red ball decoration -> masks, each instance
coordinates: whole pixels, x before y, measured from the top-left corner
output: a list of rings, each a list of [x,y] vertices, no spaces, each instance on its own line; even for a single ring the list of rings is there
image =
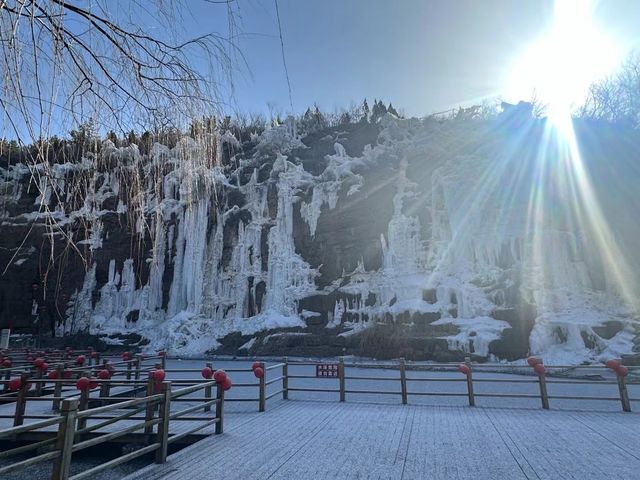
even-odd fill
[[[262,363],[260,362],[254,362],[252,365],[252,370],[255,370],[257,368],[262,368]]]
[[[48,373],[47,378],[53,380],[57,379],[57,371],[53,370]]]
[[[18,391],[21,387],[22,383],[20,378],[12,378],[9,382],[8,384],[9,390],[14,391]]]
[[[232,382],[229,376],[228,378],[228,375],[222,383],[223,390],[226,391],[230,390],[232,386]]]
[[[110,371],[106,369],[103,369],[99,371],[98,376],[100,379],[105,380],[109,379],[111,377],[111,373]]]
[[[158,354],[158,356],[163,357],[167,356],[166,355],[166,352],[164,351],[159,351]]]
[[[541,360],[538,358],[534,356],[531,356],[527,358],[527,363],[532,367],[536,367],[534,366],[541,363]]]
[[[127,352],[123,352],[122,357],[122,358],[124,361],[129,360],[131,355],[130,352],[126,351]]]
[[[12,362],[11,359],[7,358],[3,360],[2,365],[2,366],[6,368],[10,368],[12,366]]]
[[[541,363],[539,363],[533,366],[535,373],[539,375],[543,375],[544,374],[546,370],[543,364]]]
[[[43,358],[39,357],[34,360],[34,365],[37,367],[39,367],[45,362]]]
[[[615,359],[610,359],[605,363],[606,367],[610,369],[615,370],[621,365],[619,360]]]
[[[86,390],[90,388],[91,388],[91,383],[92,383],[89,378],[85,377],[82,377],[77,380],[76,385],[77,389],[80,390]]]
[[[213,370],[209,367],[204,367],[201,372],[203,378],[207,379],[211,379],[213,375]]]
[[[29,361],[33,361],[34,359],[32,355],[27,355],[26,360]]]
[[[467,364],[466,364],[463,363],[458,366],[458,371],[465,375],[469,375],[471,372],[471,370]]]
[[[217,383],[223,383],[227,377],[226,372],[223,370],[219,369],[214,372],[213,377]]]
[[[166,375],[164,370],[160,369],[156,370],[155,369],[152,373],[152,377],[156,382],[160,382],[164,381]]]
[[[615,370],[616,374],[620,377],[625,377],[627,376],[629,372],[627,367],[623,365],[619,365]]]
[[[93,359],[97,358],[98,354],[96,351],[92,351],[90,355]]]
[[[76,359],[75,363],[80,366],[84,365],[85,361],[86,361],[86,357],[83,355],[79,355]]]
[[[99,383],[96,381],[92,379],[90,382],[90,389],[94,389],[98,387]]]
[[[256,377],[257,378],[263,378],[264,374],[264,370],[260,367],[254,369],[254,374]]]
[[[48,365],[46,362],[43,362],[42,364],[38,366],[38,370],[39,370],[44,373],[45,372],[47,371],[49,366]]]

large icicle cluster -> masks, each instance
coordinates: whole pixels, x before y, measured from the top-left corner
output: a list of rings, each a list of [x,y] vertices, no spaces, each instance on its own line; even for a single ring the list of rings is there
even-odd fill
[[[97,289],[96,264],[90,266],[82,287],[70,299],[64,332],[88,329],[95,334],[138,333],[150,340],[150,348],[166,348],[175,354],[196,355],[216,347],[221,338],[236,331],[246,335],[273,328],[301,327],[325,314],[328,328],[346,336],[378,323],[423,321],[458,333],[443,335],[450,349],[490,356],[492,343],[514,326],[494,315],[497,310],[513,308],[514,297],[535,307],[537,313],[529,341],[529,351],[555,360],[571,362],[629,353],[633,347],[635,312],[621,300],[620,291],[605,271],[606,287],[599,287],[591,274],[596,248],[582,228],[565,220],[551,202],[552,194],[533,188],[540,183],[534,161],[518,159],[490,143],[469,153],[458,144],[479,142],[486,133],[469,125],[412,119],[402,121],[390,115],[383,117],[377,143],[365,147],[360,157],[350,157],[341,143],[335,142],[321,175],[310,174],[290,153],[305,146],[297,136],[294,123],[269,129],[253,138],[254,156],[240,159],[237,170],[223,169],[218,158],[208,163],[201,144],[185,137],[172,149],[156,144],[144,164],[136,147],[117,148],[107,141],[102,152],[118,166],[106,171],[91,171],[90,162],[58,165],[35,203],[54,207],[60,225],[83,218],[91,234],[83,242],[98,252],[108,239],[103,220],[106,214],[128,214],[138,233],[151,239],[147,259],[148,277],[140,286],[133,258],[109,262],[107,281]],[[363,192],[380,188],[368,181],[367,172],[389,164],[394,177],[386,179],[394,188],[390,221],[380,236],[380,269],[366,269],[364,259],[356,259],[357,267],[321,289],[317,283],[324,266],[312,268],[303,251],[296,251],[296,211],[307,225],[312,242],[316,238],[320,217]],[[32,172],[18,164],[2,171],[3,203],[16,202],[23,192],[19,179]],[[90,189],[75,210],[69,211],[65,178],[73,172],[91,176]],[[305,298],[327,295],[337,299],[329,312],[301,310],[299,302]],[[125,181],[137,169],[144,172],[139,191],[122,195]],[[623,328],[609,339],[598,335],[595,330],[613,320],[623,323]],[[417,163],[429,169],[428,184],[419,183],[407,172]],[[240,149],[240,142],[229,132],[216,134],[217,152],[226,144]],[[101,205],[110,197],[118,200],[114,211],[105,211]],[[428,216],[408,207],[421,199]],[[545,216],[534,208],[546,194]],[[272,162],[267,175],[262,174],[265,159]],[[33,221],[43,214],[39,211],[24,215]],[[232,193],[244,201],[224,201]]]

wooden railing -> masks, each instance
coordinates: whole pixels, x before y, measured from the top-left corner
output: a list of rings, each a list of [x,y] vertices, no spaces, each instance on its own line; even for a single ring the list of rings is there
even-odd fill
[[[49,447],[51,451],[0,468],[0,476],[42,462],[53,460],[52,480],[78,480],[91,477],[97,473],[155,451],[155,463],[166,462],[168,445],[214,424],[216,434],[223,434],[224,389],[213,380],[173,391],[171,382],[165,381],[160,384],[158,393],[117,402],[87,410],[84,392],[79,398],[63,398],[59,415],[0,431],[0,438],[15,438],[20,434],[57,426],[55,437],[0,452],[0,459]],[[148,444],[131,452],[72,476],[70,470],[73,454],[87,448],[112,441],[142,429]],[[216,396],[205,401],[198,397],[189,397],[187,395],[216,386]],[[195,424],[180,433],[170,433],[170,422],[189,421]],[[171,403],[180,401],[199,402],[195,405],[172,413]],[[210,411],[211,405],[215,405],[215,417],[188,415],[198,410]],[[121,428],[106,433],[103,429],[109,426],[111,431],[115,425]],[[124,413],[120,410],[129,410]]]
[[[338,361],[338,387],[327,387],[326,379],[307,374],[289,374],[289,366],[316,366],[321,362],[289,361],[285,358],[282,366],[283,398],[288,398],[288,392],[314,392],[337,393],[340,402],[345,402],[348,394],[395,395],[400,397],[402,404],[407,404],[411,396],[467,397],[469,406],[475,406],[477,397],[533,399],[539,399],[543,409],[550,409],[550,400],[586,400],[619,401],[624,412],[631,412],[631,401],[640,401],[640,398],[630,398],[627,385],[639,385],[640,382],[629,382],[626,378],[626,374],[616,374],[616,380],[590,380],[555,377],[554,372],[580,368],[586,368],[606,371],[607,367],[600,365],[570,366],[562,365],[552,366],[544,365],[538,373],[527,367],[513,367],[510,373],[533,374],[534,378],[478,378],[473,375],[474,371],[497,372],[506,370],[508,366],[497,364],[472,364],[468,357],[463,364],[407,364],[403,358],[396,364],[385,364],[347,363],[341,357]],[[617,385],[617,395],[605,396],[579,395],[549,395],[547,384],[588,385]],[[538,386],[538,393],[489,392],[478,393],[473,387],[479,383],[502,384],[534,384]],[[410,391],[410,385],[418,382],[443,383],[464,383],[467,391]],[[366,380],[374,382],[395,382],[399,387],[395,390],[349,388],[348,380]],[[375,368],[398,372],[398,376],[385,376],[349,375],[345,372],[347,368]],[[462,372],[459,378],[430,376],[426,377],[407,377],[407,371],[419,371]],[[296,379],[318,379],[319,387],[292,386],[290,382]],[[624,367],[636,370],[640,367]]]

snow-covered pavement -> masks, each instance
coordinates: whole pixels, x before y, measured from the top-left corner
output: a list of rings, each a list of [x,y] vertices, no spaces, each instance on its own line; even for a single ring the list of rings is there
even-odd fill
[[[231,422],[223,435],[210,437],[171,456],[166,464],[149,466],[129,476],[126,480],[192,480],[220,478],[233,479],[464,479],[637,479],[640,468],[640,415],[633,413],[578,412],[476,407],[399,405],[300,401],[278,401],[267,413],[243,416],[244,422]]]

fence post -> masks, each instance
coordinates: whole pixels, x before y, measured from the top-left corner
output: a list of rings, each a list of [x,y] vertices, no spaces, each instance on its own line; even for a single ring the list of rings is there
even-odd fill
[[[101,405],[104,406],[109,404],[109,400],[107,398],[109,397],[110,393],[110,379],[103,379],[101,382],[99,396],[102,398]]]
[[[631,409],[629,397],[625,380],[625,376],[617,375],[617,379],[620,397],[621,402],[623,411],[627,412],[631,412]]]
[[[141,367],[142,363],[141,354],[137,354],[136,357],[135,361],[136,363],[135,380],[139,380],[140,378]]]
[[[265,399],[266,395],[265,391],[266,387],[266,370],[264,362],[261,362],[261,366],[263,373],[262,377],[259,378],[259,412],[264,412],[265,410],[266,403]]]
[[[75,435],[78,406],[78,399],[74,398],[72,399],[66,399],[62,401],[61,412],[63,420],[59,425],[56,438],[55,449],[59,451],[60,455],[55,459],[53,465],[52,480],[68,480],[72,455],[72,449]]]
[[[161,387],[161,393],[163,394],[163,398],[160,403],[158,416],[160,420],[158,426],[156,442],[160,444],[159,448],[156,450],[155,459],[155,463],[165,463],[166,461],[168,449],[170,406],[171,398],[171,382],[163,381]]]
[[[282,398],[286,400],[287,398],[288,400],[288,357],[284,357],[283,359],[282,374]]]
[[[545,378],[545,371],[541,371],[543,372],[538,374],[539,380],[539,384],[542,406],[543,409],[549,409],[549,402]]]
[[[62,383],[64,375],[64,366],[61,364],[56,364],[56,382],[54,383],[54,399],[52,405],[52,410],[56,411],[60,409],[61,400],[59,399],[62,395],[62,391],[63,383]],[[57,400],[55,397],[58,397]]]
[[[90,388],[87,388],[80,391],[80,398],[78,408],[79,411],[83,411],[88,408],[88,404],[90,393]],[[83,417],[77,420],[77,429],[80,430],[86,429],[87,417]]]
[[[208,400],[212,398],[212,387],[210,384],[206,386],[204,390],[205,402],[210,401]],[[206,405],[204,408],[204,412],[209,412],[211,409],[211,405]],[[210,368],[212,372],[213,370],[213,366],[211,362],[207,362],[206,367]],[[207,379],[208,382],[210,382],[210,379]]]
[[[152,421],[154,414],[154,402],[148,400],[146,403],[146,408],[145,421]],[[149,397],[154,394],[154,381],[153,377],[151,373],[149,373],[146,389],[146,396]],[[144,429],[144,434],[151,434],[153,431],[153,425],[147,425]]]
[[[24,417],[26,405],[26,397],[28,393],[29,385],[28,381],[29,377],[26,373],[22,373],[20,377],[21,383],[18,393],[16,401],[14,420],[13,426],[19,426],[23,424]]]
[[[340,402],[345,402],[345,376],[344,357],[340,357],[338,366],[339,384],[340,398]]]
[[[41,382],[35,382],[35,396],[39,397],[42,396],[43,383]],[[42,380],[43,378],[43,372],[39,368],[36,370],[36,374],[35,379],[38,380]]]
[[[404,358],[400,358],[400,378],[401,388],[402,404],[405,405],[407,404],[407,394],[406,371],[406,363]]]
[[[129,359],[127,361],[126,359],[127,365],[127,369],[126,378],[127,380],[131,380],[132,372],[132,364],[133,360]]]
[[[165,351],[161,351],[160,353],[161,359],[161,365],[163,370],[167,369],[166,368],[166,353]]]
[[[217,384],[217,392],[216,396],[217,400],[216,405],[216,417],[219,421],[216,423],[215,432],[217,434],[222,434],[224,429],[224,389],[221,384]]]
[[[8,382],[10,381],[11,377],[11,367],[9,367],[6,372],[5,375],[5,379],[4,377],[5,382],[3,392],[5,393],[9,392],[9,387]]]
[[[465,359],[465,363],[470,371],[466,376],[467,382],[468,396],[469,406],[475,406],[475,401],[473,383],[472,372],[471,359],[467,356]]]

